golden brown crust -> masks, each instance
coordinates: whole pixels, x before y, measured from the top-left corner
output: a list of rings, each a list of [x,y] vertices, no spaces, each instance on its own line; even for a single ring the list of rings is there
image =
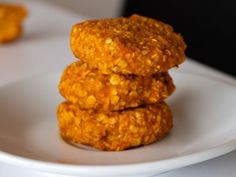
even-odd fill
[[[184,53],[186,46],[181,35],[174,32],[171,26],[159,21],[137,15],[134,15],[128,18],[121,17],[121,18],[98,20],[93,20],[80,23],[73,26],[71,34],[71,48],[75,56],[92,66],[92,67],[97,68],[103,73],[108,74],[113,72],[127,74],[143,75],[144,76],[151,75],[158,72],[165,72],[169,69],[182,63],[185,59]]]
[[[22,6],[13,4],[1,3],[0,4],[0,43],[8,42],[13,40],[19,37],[22,33],[22,22],[25,18],[27,15],[27,10]]]
[[[171,94],[172,94],[175,89],[175,87],[171,78],[168,73],[160,73],[156,74],[151,77],[145,76],[124,75],[118,74],[113,73],[109,75],[102,74],[99,70],[90,68],[87,63],[80,62],[75,62],[67,67],[62,76],[59,86],[59,90],[61,94],[69,101],[73,103],[78,105],[79,108],[84,109],[91,109],[107,111],[122,110],[122,109],[136,107],[143,104],[151,104],[156,103],[164,99]]]
[[[101,150],[105,150],[118,151],[137,146],[149,144],[161,139],[170,131],[173,125],[171,112],[168,106],[163,102],[153,105],[149,105],[139,108],[132,109],[116,112],[112,112],[106,113],[80,110],[78,107],[68,102],[64,102],[59,105],[57,113],[60,131],[62,138],[67,142],[75,144],[79,143],[89,145]]]

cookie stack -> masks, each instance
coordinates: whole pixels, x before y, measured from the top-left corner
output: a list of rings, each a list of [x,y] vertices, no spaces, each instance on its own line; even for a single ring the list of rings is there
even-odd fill
[[[86,21],[73,26],[71,36],[71,48],[74,54],[80,61],[74,62],[66,68],[62,76],[59,86],[60,94],[65,97],[67,101],[60,104],[57,112],[60,131],[63,139],[68,142],[74,144],[82,144],[89,145],[102,150],[113,150],[117,151],[152,143],[162,138],[169,132],[172,127],[172,114],[170,108],[163,100],[173,93],[175,89],[172,79],[168,73],[169,69],[182,63],[185,59],[184,51],[186,47],[181,35],[175,33],[171,26],[159,21],[137,15],[134,15],[128,18],[124,17],[112,19]]]

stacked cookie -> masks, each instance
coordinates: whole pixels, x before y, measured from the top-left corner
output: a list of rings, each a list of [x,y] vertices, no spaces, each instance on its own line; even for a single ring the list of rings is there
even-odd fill
[[[61,135],[65,141],[75,144],[86,144],[102,150],[121,150],[129,148],[152,143],[162,138],[169,132],[172,127],[172,114],[170,108],[163,100],[173,93],[175,89],[173,82],[167,71],[171,68],[178,65],[183,62],[185,58],[184,53],[186,46],[181,36],[173,31],[171,26],[155,20],[137,15],[134,15],[128,18],[122,18],[99,20],[93,20],[74,25],[71,34],[71,48],[75,56],[82,60],[73,63],[64,70],[59,86],[59,92],[68,100],[59,105],[57,114]]]

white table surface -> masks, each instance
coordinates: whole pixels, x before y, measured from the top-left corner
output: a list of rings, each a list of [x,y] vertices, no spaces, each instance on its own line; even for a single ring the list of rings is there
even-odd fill
[[[70,50],[69,45],[69,35],[72,24],[87,19],[86,17],[71,12],[62,8],[41,2],[33,2],[26,0],[19,0],[14,2],[20,2],[24,4],[28,7],[30,14],[25,23],[25,32],[23,37],[16,42],[0,46],[0,86],[14,81],[35,75],[54,72],[61,71],[70,63],[75,60],[75,59]],[[164,174],[158,175],[161,177],[200,177],[220,177],[224,176],[231,177],[235,177],[236,171],[236,151],[217,158],[205,162],[179,169]],[[236,80],[233,78],[200,64],[188,59],[184,64],[180,66],[180,70],[193,72],[218,79],[236,86]],[[43,177],[58,177],[60,175],[48,174],[0,163],[0,177]],[[43,47],[37,47],[42,45],[44,43]],[[13,0],[6,0],[10,2]],[[32,50],[34,54],[32,57]],[[28,52],[30,48],[31,52]]]

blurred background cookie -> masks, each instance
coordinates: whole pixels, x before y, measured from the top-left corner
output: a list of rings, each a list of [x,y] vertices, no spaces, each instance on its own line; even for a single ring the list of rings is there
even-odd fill
[[[26,8],[20,5],[14,4],[4,3],[0,3],[0,43],[8,42],[16,39],[21,36],[23,28],[22,25],[23,20],[25,19],[28,13]]]

